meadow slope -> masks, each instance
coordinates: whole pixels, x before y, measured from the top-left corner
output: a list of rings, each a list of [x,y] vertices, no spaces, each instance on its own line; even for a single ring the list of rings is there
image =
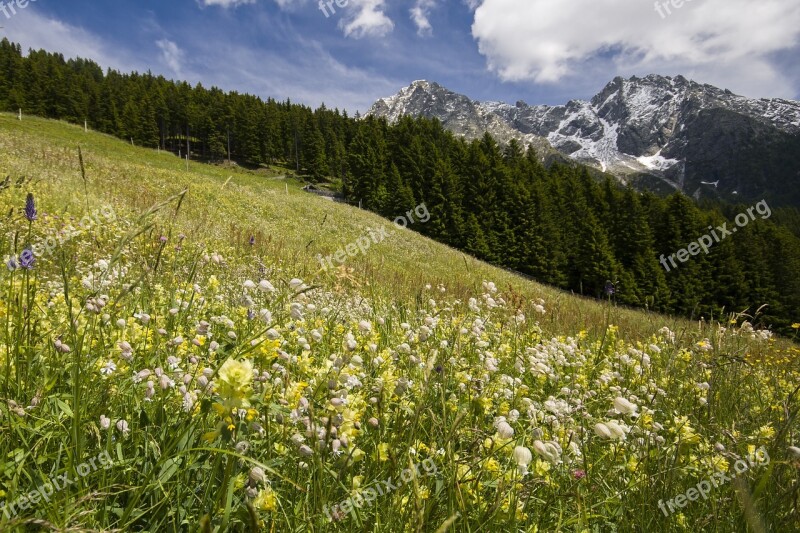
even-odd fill
[[[569,295],[485,264],[370,213],[303,192],[300,183],[280,173],[190,163],[59,122],[0,114],[0,178],[11,176],[0,188],[0,255],[8,265],[0,276],[0,530],[241,531],[747,531],[798,530],[798,347],[752,327],[744,314],[688,322]],[[322,269],[318,257],[334,253],[382,226],[391,235],[333,269]]]

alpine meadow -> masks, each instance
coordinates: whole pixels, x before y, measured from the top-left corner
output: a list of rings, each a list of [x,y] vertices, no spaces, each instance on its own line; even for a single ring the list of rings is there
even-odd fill
[[[537,0],[373,1],[319,5],[313,2],[184,0],[145,9],[130,0],[99,10],[87,0],[66,7],[39,0],[3,22],[0,61],[0,532],[526,532],[800,532],[800,72],[794,72],[800,40],[800,7],[787,0],[769,0],[746,9],[718,0],[681,4],[659,18],[659,7]],[[481,98],[466,97],[422,76]]]

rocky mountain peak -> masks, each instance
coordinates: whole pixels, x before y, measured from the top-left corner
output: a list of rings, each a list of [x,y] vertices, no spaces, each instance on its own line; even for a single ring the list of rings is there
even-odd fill
[[[624,181],[643,180],[655,188],[679,189],[695,195],[704,188],[700,183],[721,180],[716,192],[725,191],[730,195],[741,194],[747,178],[738,161],[744,154],[742,148],[752,149],[760,143],[777,143],[800,137],[800,102],[780,99],[749,99],[711,85],[698,83],[680,75],[674,77],[651,74],[643,77],[616,77],[588,101],[572,100],[561,106],[529,105],[521,100],[512,105],[501,102],[478,102],[428,80],[417,80],[393,96],[378,100],[367,113],[394,121],[403,116],[438,118],[448,130],[471,139],[489,132],[503,143],[512,138],[546,152],[556,151],[575,160],[614,174]]]

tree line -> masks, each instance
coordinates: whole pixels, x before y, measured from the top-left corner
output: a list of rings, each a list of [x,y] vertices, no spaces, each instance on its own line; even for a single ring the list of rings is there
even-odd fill
[[[89,59],[65,59],[63,55],[31,50],[25,57],[20,47],[4,39],[0,44],[0,108],[79,123],[143,146],[191,154],[193,158],[211,161],[229,157],[241,164],[256,166],[282,161],[315,181],[331,179],[340,184],[345,198],[392,219],[425,202],[432,218],[416,231],[494,264],[522,272],[551,285],[585,295],[605,298],[609,280],[614,286],[614,299],[620,303],[694,318],[765,307],[760,322],[787,333],[800,318],[800,213],[795,208],[777,208],[768,220],[757,219],[703,253],[667,272],[659,263],[660,255],[671,255],[749,207],[707,202],[698,204],[679,192],[665,197],[620,186],[608,179],[599,180],[585,167],[575,164],[543,165],[535,150],[513,141],[502,147],[490,136],[469,142],[446,131],[438,121],[405,117],[394,124],[371,117],[349,117],[347,112],[306,106],[174,81],[150,74],[106,72]]]

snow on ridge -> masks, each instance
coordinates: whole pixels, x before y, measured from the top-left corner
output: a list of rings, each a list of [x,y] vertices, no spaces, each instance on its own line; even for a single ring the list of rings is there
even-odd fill
[[[649,170],[664,171],[679,163],[681,161],[674,159],[670,159],[664,158],[661,154],[661,149],[657,153],[651,156],[641,156],[635,159],[642,165]]]

